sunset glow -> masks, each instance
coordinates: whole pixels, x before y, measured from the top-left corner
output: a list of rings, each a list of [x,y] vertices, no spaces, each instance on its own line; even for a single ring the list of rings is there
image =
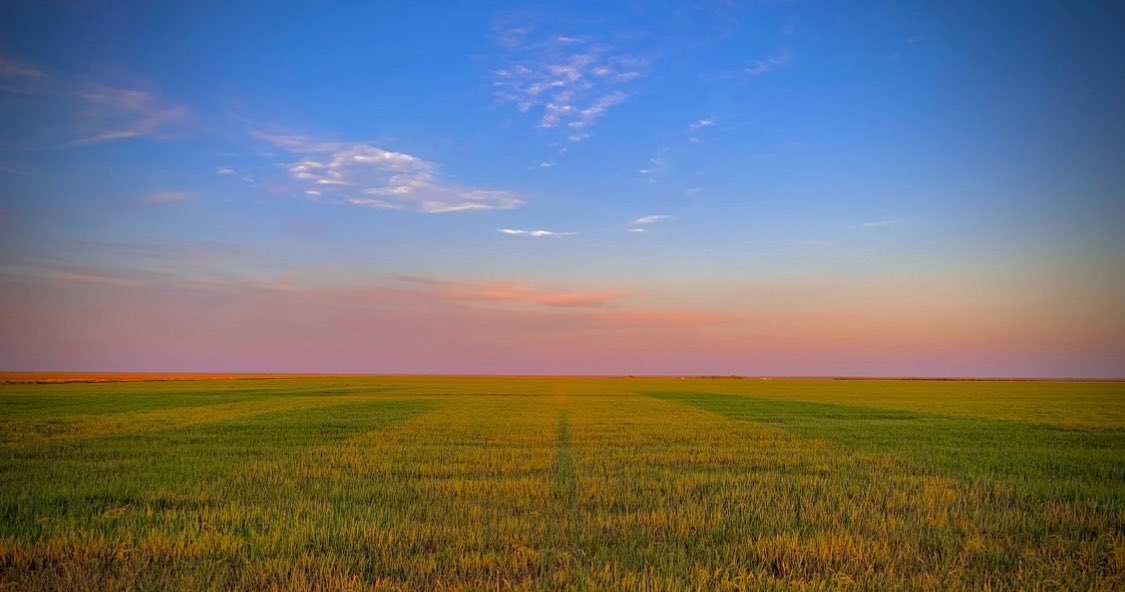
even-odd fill
[[[1122,9],[1049,3],[1012,7],[888,2],[854,6],[797,2],[559,5],[527,10],[520,5],[379,5],[346,9],[200,6],[7,5],[0,15],[0,370],[212,372],[1123,377],[1125,366],[1125,37],[1120,35]]]

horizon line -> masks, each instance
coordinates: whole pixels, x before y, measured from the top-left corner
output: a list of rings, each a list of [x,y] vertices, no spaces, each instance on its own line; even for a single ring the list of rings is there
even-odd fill
[[[20,384],[80,382],[130,382],[192,380],[236,380],[333,377],[344,378],[354,377],[359,378],[393,377],[398,378],[523,378],[546,379],[684,379],[711,380],[805,380],[816,381],[845,380],[868,381],[1001,382],[1125,382],[1125,377],[1058,377],[902,375],[826,375],[702,374],[642,374],[620,373],[586,374],[524,373],[470,373],[322,372],[259,372],[247,371],[225,372],[190,371],[46,371],[0,370],[0,384]]]

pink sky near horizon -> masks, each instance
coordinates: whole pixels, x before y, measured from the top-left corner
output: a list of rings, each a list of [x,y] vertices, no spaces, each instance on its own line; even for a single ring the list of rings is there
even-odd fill
[[[205,282],[143,275],[109,275],[89,271],[6,279],[0,298],[0,370],[78,371],[567,374],[685,374],[1020,377],[1120,377],[1123,343],[1120,316],[1099,327],[1089,319],[1045,317],[1036,322],[1026,307],[1003,312],[986,301],[973,308],[939,293],[923,302],[916,297],[895,307],[893,293],[860,306],[827,302],[730,306],[713,310],[647,306],[643,294],[617,289],[575,290],[557,289],[528,282],[479,282],[399,276],[368,286],[314,286],[291,282]]]
[[[808,375],[978,377],[1125,377],[1125,42],[1115,3],[887,3],[891,11],[826,2],[476,3],[338,3],[283,11],[268,3],[217,13],[189,4],[0,3],[0,285],[0,370],[184,372]]]

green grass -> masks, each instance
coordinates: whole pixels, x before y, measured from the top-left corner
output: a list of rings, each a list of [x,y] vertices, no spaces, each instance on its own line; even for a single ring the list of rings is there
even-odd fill
[[[1036,493],[1043,499],[1091,499],[1118,504],[1124,503],[1125,463],[1121,462],[1125,444],[1125,431],[1080,429],[978,418],[949,417],[911,412],[820,403],[785,401],[708,393],[650,393],[654,397],[686,403],[733,419],[758,422],[785,430],[802,437],[831,441],[849,452],[877,453],[904,461],[906,468],[921,472],[934,472],[961,479],[993,479],[1009,483],[1026,493]]]
[[[0,385],[0,587],[34,590],[302,589],[307,590],[828,590],[1125,589],[1125,383],[1096,383],[508,378],[305,377],[263,380]]]

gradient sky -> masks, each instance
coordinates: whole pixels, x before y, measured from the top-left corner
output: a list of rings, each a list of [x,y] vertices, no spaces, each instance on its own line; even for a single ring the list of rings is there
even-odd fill
[[[328,9],[318,3],[6,2],[0,8],[0,370],[1011,376],[1125,377],[1125,5],[1119,2],[816,2],[764,0],[619,3],[373,3]]]

